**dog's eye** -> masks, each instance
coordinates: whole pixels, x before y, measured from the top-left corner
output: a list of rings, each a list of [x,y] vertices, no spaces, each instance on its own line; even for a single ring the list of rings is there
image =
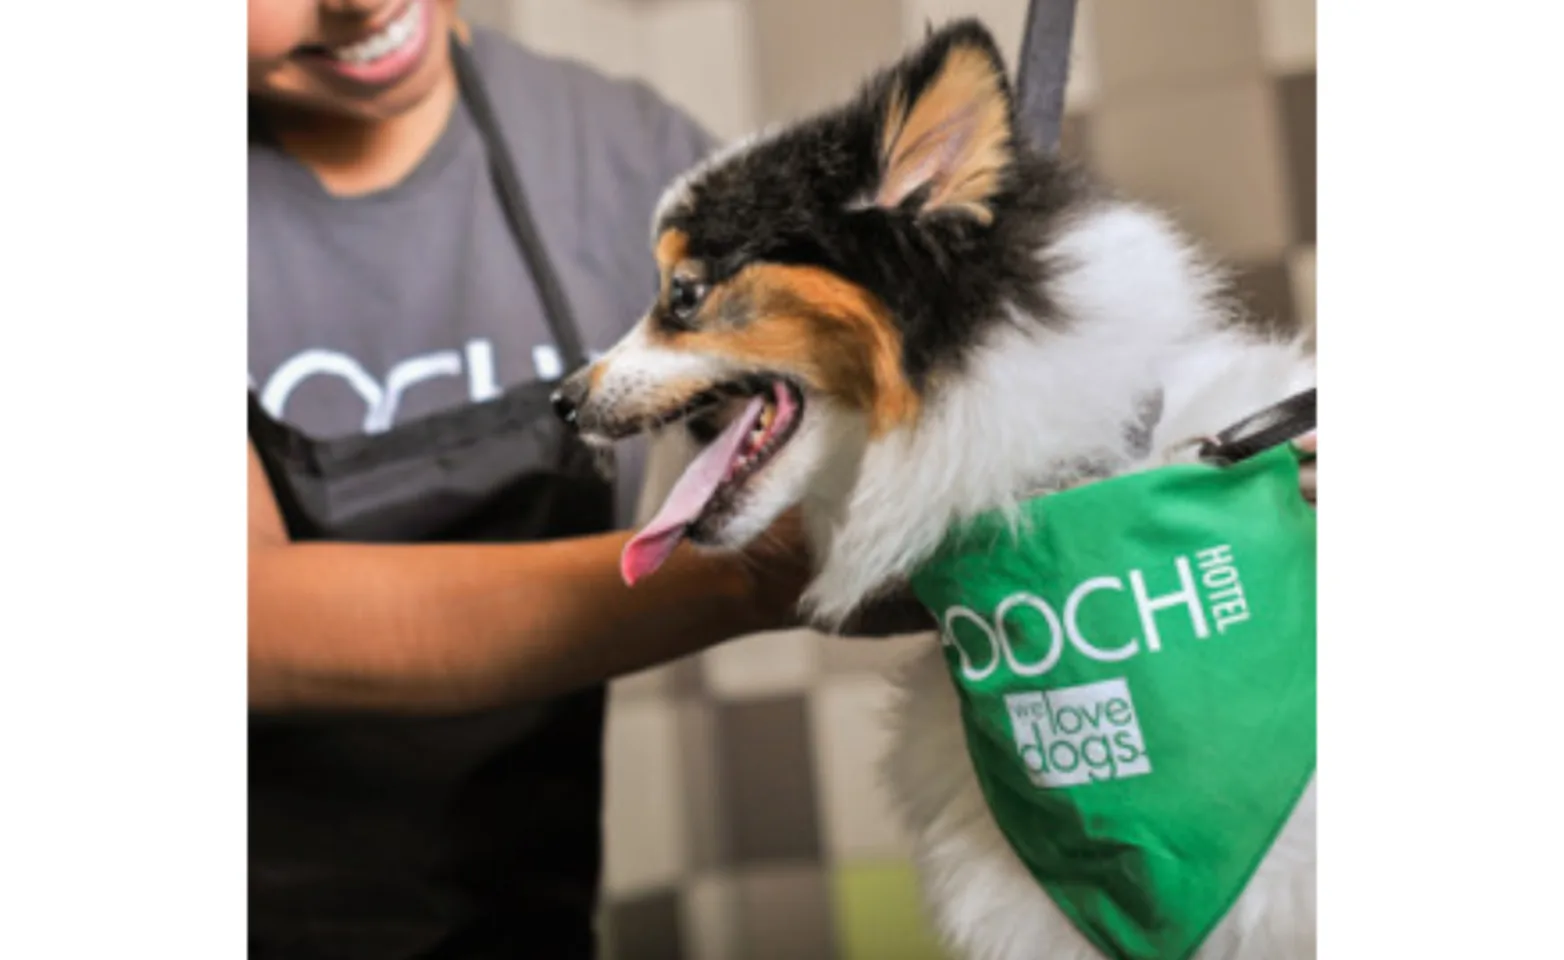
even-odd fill
[[[680,276],[675,276],[670,280],[669,297],[669,309],[676,318],[682,321],[689,321],[699,308],[707,293],[707,285],[693,278]]]

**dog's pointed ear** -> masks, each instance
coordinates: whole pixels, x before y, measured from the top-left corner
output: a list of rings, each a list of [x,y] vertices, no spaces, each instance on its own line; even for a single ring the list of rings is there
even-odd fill
[[[912,200],[919,212],[960,211],[986,224],[993,218],[989,202],[1000,187],[1014,149],[1012,101],[1003,61],[989,32],[975,21],[963,21],[934,34],[891,75],[882,109],[880,148],[880,181],[874,197],[876,205],[895,210]]]

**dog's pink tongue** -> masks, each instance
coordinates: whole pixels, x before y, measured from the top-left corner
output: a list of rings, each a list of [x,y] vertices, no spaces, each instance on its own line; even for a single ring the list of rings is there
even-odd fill
[[[654,572],[667,560],[684,536],[687,528],[700,514],[725,477],[745,438],[763,409],[764,400],[757,396],[715,441],[709,444],[685,470],[657,514],[625,547],[621,556],[621,574],[626,584],[632,586],[640,579]]]

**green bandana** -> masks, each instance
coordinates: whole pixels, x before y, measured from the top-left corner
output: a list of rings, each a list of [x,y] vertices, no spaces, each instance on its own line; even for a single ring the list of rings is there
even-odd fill
[[[940,619],[946,654],[960,696],[968,746],[987,803],[1004,835],[1040,884],[1086,936],[1109,957],[1179,960],[1192,954],[1229,910],[1288,819],[1315,769],[1315,512],[1300,494],[1298,454],[1286,443],[1231,466],[1177,465],[1114,478],[1024,503],[1020,537],[1000,514],[984,515],[954,533],[911,583],[918,597]]]

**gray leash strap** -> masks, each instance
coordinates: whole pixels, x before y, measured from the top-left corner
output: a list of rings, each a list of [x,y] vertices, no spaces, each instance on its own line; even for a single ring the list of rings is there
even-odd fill
[[[1018,66],[1016,108],[1021,134],[1043,151],[1053,153],[1058,151],[1064,107],[1077,0],[1030,0]]]

